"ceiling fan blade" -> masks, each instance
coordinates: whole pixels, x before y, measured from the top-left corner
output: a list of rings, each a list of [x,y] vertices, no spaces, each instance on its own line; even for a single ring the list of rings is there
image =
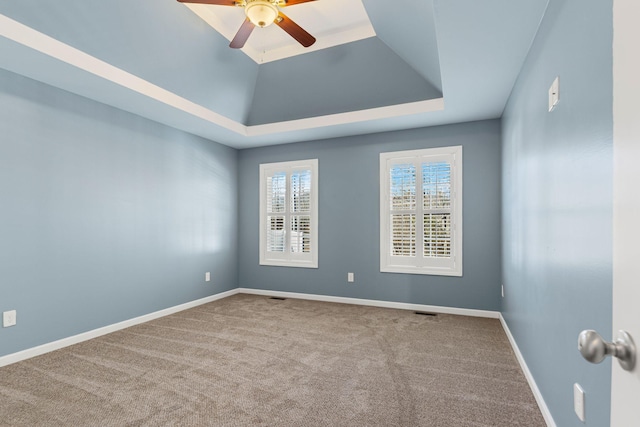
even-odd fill
[[[289,6],[301,3],[304,3],[312,1],[317,1],[315,0],[280,0],[278,5],[282,7]]]
[[[236,2],[233,0],[176,0],[183,3],[195,3],[206,4],[217,5],[232,6],[236,6]]]
[[[275,22],[275,23],[302,45],[305,47],[308,47],[314,44],[316,40],[314,37],[293,21],[281,12],[279,12],[279,18]]]
[[[232,48],[239,49],[243,47],[255,27],[253,23],[247,18],[243,23],[231,42],[229,46]]]

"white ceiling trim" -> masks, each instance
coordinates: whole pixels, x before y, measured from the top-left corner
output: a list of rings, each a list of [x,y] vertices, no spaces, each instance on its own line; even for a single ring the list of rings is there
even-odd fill
[[[444,110],[444,98],[437,98],[428,100],[375,108],[353,111],[309,118],[300,119],[283,122],[247,126],[248,136],[258,136],[300,130],[304,130],[360,122],[371,121],[422,113],[427,113]]]
[[[198,118],[246,137],[267,135],[288,132],[377,120],[401,116],[439,111],[444,109],[444,99],[442,98],[348,112],[268,124],[249,126],[242,124],[123,70],[27,26],[0,13],[0,35],[22,45],[140,94]],[[88,92],[78,94],[91,98]],[[143,116],[145,112],[133,112]]]
[[[215,123],[237,133],[246,134],[246,127],[228,118],[123,70],[96,58],[88,54],[5,16],[0,14],[0,35],[35,50],[131,90],[210,122]]]

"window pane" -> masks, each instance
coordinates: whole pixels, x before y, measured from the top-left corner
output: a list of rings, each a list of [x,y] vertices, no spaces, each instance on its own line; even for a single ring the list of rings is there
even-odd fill
[[[298,253],[302,252],[305,253],[309,253],[311,249],[311,232],[310,226],[311,216],[292,216],[291,221],[291,252]]]
[[[416,232],[416,216],[412,214],[407,214],[405,215],[391,215],[391,246],[391,254],[394,256],[415,256]]]
[[[311,170],[306,170],[304,171],[296,171],[291,174],[291,212],[309,212],[310,210],[311,177]]]
[[[279,172],[267,177],[267,212],[279,213],[285,211],[286,181],[286,172]]]
[[[390,183],[391,205],[391,210],[413,210],[416,206],[416,170],[415,166],[411,164],[405,165],[394,165],[390,170]]]
[[[438,162],[434,163],[422,163],[423,192],[424,209],[450,208],[451,204],[451,165],[446,162]]]
[[[285,216],[267,216],[267,252],[285,252],[285,234],[286,232],[284,227],[285,221]]]
[[[451,257],[451,243],[450,214],[426,214],[424,217],[424,250],[423,255],[426,257],[447,258]]]

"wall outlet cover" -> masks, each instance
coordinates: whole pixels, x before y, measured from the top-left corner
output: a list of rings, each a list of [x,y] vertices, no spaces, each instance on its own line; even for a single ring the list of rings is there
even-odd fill
[[[348,274],[348,278],[347,279],[349,283],[355,282],[354,281],[354,274],[353,272],[349,272]]]
[[[3,312],[3,327],[8,327],[16,325],[17,321],[17,314],[16,310],[13,310],[9,311]]]
[[[574,383],[574,410],[579,419],[583,422],[585,422],[585,395],[584,391],[578,383]]]

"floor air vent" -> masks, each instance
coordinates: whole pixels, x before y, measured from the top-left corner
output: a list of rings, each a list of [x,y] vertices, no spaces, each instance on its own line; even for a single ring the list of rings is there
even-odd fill
[[[437,313],[427,312],[419,311],[415,311],[415,314],[425,316],[433,317],[437,316]]]
[[[279,300],[283,301],[287,299],[286,298],[280,297],[270,297],[269,299],[275,300]]]

